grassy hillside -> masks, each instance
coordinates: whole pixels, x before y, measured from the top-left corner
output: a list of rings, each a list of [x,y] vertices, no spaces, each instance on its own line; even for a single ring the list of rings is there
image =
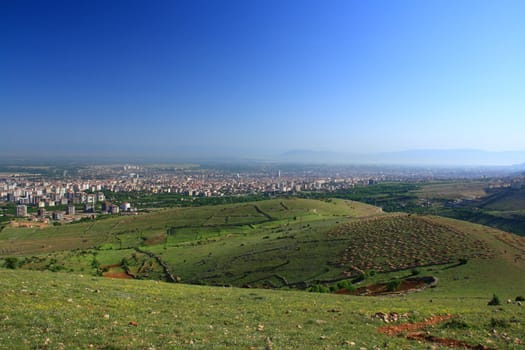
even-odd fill
[[[486,305],[493,292],[492,288],[481,289],[469,297],[458,296],[439,287],[419,293],[392,297],[359,297],[301,292],[194,286],[148,281],[126,281],[61,273],[0,270],[0,345],[0,349],[59,349],[82,348],[107,349],[326,349],[366,348],[395,349],[427,349],[436,344],[409,340],[404,336],[391,336],[378,332],[379,327],[424,321],[434,315],[452,315],[453,319],[421,329],[435,337],[453,339],[475,345],[480,344],[493,349],[519,349],[525,337],[525,309],[514,304],[504,304],[496,307]],[[398,313],[401,320],[388,324],[373,315],[379,313]],[[495,288],[501,298],[515,298],[515,292],[500,288]],[[459,276],[471,273],[463,266],[453,273]],[[456,283],[461,290],[463,282],[450,280],[450,284]]]
[[[11,262],[18,270],[0,269],[0,320],[0,349],[136,348],[141,349],[295,349],[382,348],[423,349],[453,340],[455,344],[482,345],[487,349],[520,348],[525,340],[525,308],[504,301],[525,295],[525,238],[483,226],[441,217],[382,213],[378,208],[350,201],[287,199],[211,207],[172,209],[131,217],[112,217],[103,220],[42,229],[6,229],[0,233],[1,265]],[[313,293],[291,290],[318,286],[335,288],[340,281],[350,282],[349,287],[364,287],[401,281],[414,276],[435,276],[438,285],[415,293],[369,297]],[[433,326],[419,327],[417,337],[406,330],[395,336],[391,329],[378,332],[389,312],[397,317],[391,324],[410,329],[434,316],[443,316]],[[225,286],[269,287],[273,290],[202,286],[159,282],[158,280]],[[497,306],[486,305],[495,293],[504,304]],[[146,281],[94,277],[98,275],[154,280]]]
[[[231,232],[236,233],[247,231],[254,225],[269,222],[277,223],[281,220],[297,219],[307,221],[317,221],[325,218],[342,217],[358,217],[378,214],[380,209],[359,203],[336,200],[319,201],[300,199],[288,199],[284,200],[272,200],[242,204],[210,206],[157,210],[150,213],[133,216],[114,216],[99,220],[49,227],[42,229],[37,227],[29,228],[5,227],[0,233],[0,255],[23,255],[77,249],[100,247],[129,248],[165,240],[167,235],[173,233],[176,241],[185,241],[206,235],[218,235]]]
[[[479,206],[489,210],[504,211],[521,211],[525,212],[525,189],[501,189],[483,199],[482,203]]]
[[[332,278],[334,274],[333,268],[327,267],[326,257],[338,250],[339,240],[326,237],[325,232],[340,223],[363,217],[382,215],[379,208],[355,202],[339,200],[325,200],[287,199],[221,206],[172,209],[131,217],[117,217],[96,221],[42,229],[7,228],[0,235],[0,250],[4,256],[17,255],[23,268],[73,271],[87,273],[127,274],[136,278],[177,279],[192,283],[243,285],[249,283],[256,285],[283,285],[281,277],[277,275],[277,281],[266,278],[280,271],[284,265],[291,284],[296,279],[302,281],[326,273]]]
[[[10,247],[19,253],[18,266],[27,269],[64,271],[113,277],[162,280],[195,284],[253,287],[306,289],[318,285],[333,286],[343,280],[357,282],[365,278],[370,282],[390,278],[390,274],[401,272],[404,276],[424,267],[454,268],[462,264],[484,264],[488,261],[513,260],[520,266],[525,258],[525,239],[482,226],[438,217],[381,213],[377,208],[355,202],[340,200],[323,201],[299,199],[287,199],[224,206],[167,210],[141,216],[113,218],[95,222],[39,230],[11,229],[4,232],[0,247]],[[76,242],[79,228],[99,243],[93,248],[71,245],[74,249],[50,252],[43,254],[30,254],[22,249],[46,237],[45,250],[62,247],[66,243]],[[13,239],[17,230],[22,232],[17,239]]]

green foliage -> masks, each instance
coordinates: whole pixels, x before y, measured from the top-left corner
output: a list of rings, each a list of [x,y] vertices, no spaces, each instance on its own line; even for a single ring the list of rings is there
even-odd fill
[[[48,266],[48,270],[52,272],[57,272],[61,271],[66,270],[65,266],[59,265],[51,264]]]
[[[488,303],[489,306],[494,306],[501,305],[501,302],[499,298],[496,294],[495,294],[494,293],[492,298]]]
[[[130,265],[129,260],[125,257],[124,256],[121,260],[121,266],[124,270],[128,270]]]
[[[94,257],[91,263],[91,267],[95,269],[99,269],[100,265],[100,262]]]
[[[515,299],[516,302],[519,302],[517,301],[521,302],[525,301],[525,297],[521,296],[517,296]]]
[[[345,289],[349,291],[350,292],[355,290],[355,287],[350,281],[346,280],[342,280],[344,281],[339,281],[336,285],[336,286],[338,290],[343,289]]]
[[[392,292],[398,290],[401,285],[401,282],[403,282],[399,279],[395,279],[393,280],[388,282],[386,288],[387,286],[387,291]]]
[[[16,269],[18,266],[18,258],[14,257],[6,257],[4,260],[4,267],[10,269]]]
[[[318,284],[311,286],[308,290],[309,292],[320,293],[330,293],[330,289],[323,285]]]
[[[464,320],[457,318],[455,318],[447,322],[442,325],[442,328],[449,329],[453,329],[460,330],[469,329],[470,327]]]
[[[419,275],[421,271],[419,270],[421,269],[416,268],[412,268],[411,271],[411,275],[414,276]]]

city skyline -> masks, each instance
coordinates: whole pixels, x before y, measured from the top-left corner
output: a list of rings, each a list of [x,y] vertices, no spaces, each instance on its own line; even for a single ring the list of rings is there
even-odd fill
[[[2,118],[1,155],[77,155],[90,156],[147,155],[261,157],[299,149],[356,154],[369,154],[424,149],[477,149],[495,152],[525,150],[524,130],[525,58],[525,4],[519,1],[402,1],[398,2],[316,1],[158,1],[154,2],[48,1],[3,2],[0,13],[0,27],[3,33],[0,61],[0,114]]]

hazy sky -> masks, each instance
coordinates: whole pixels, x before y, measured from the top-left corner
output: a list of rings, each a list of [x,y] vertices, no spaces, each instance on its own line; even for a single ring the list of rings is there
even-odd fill
[[[328,150],[358,153],[415,149],[471,148],[489,150],[525,150],[525,1],[429,1],[354,1],[256,0],[222,1],[92,1],[23,1],[7,0],[0,2],[0,148],[3,152],[20,150],[92,153],[103,152],[189,152],[193,150],[242,154],[274,153],[295,149]]]

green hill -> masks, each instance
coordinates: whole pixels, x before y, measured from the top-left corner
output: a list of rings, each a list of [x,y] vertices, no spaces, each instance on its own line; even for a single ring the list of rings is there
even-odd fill
[[[333,286],[343,280],[356,282],[365,278],[372,282],[398,272],[432,266],[453,267],[473,261],[480,265],[493,260],[510,259],[521,265],[525,258],[523,238],[482,226],[445,218],[402,214],[384,214],[377,208],[356,202],[340,200],[328,200],[286,199],[233,205],[163,210],[139,216],[110,218],[98,221],[40,229],[8,228],[1,233],[0,250],[18,254],[18,266],[27,269],[74,272],[117,277],[174,281],[195,284],[273,288],[294,288],[305,289],[317,285]]]

